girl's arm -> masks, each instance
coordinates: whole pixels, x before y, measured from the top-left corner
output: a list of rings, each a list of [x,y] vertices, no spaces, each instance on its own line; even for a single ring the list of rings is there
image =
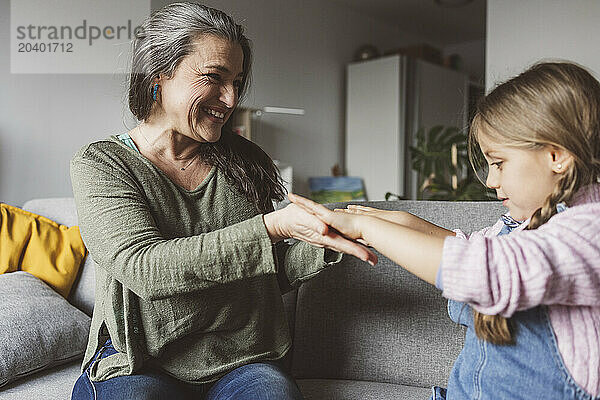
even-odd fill
[[[373,216],[391,222],[402,225],[426,234],[439,237],[456,236],[455,232],[451,231],[429,222],[415,215],[408,212],[402,211],[383,210],[365,206],[351,204],[353,205],[348,205],[346,209],[337,209],[334,211],[344,212],[354,214]]]
[[[334,212],[321,205],[299,196],[290,193],[289,197],[292,202],[302,207],[347,237],[356,240],[363,240],[393,261],[420,278],[431,284],[435,284],[437,274],[441,260],[444,238],[452,233],[444,236],[416,230],[409,227],[368,215],[361,215],[342,212]]]
[[[291,200],[303,206],[350,238],[357,239],[365,237],[381,252],[416,275],[433,284],[439,265],[444,286],[444,297],[471,304],[476,310],[489,315],[511,316],[517,311],[531,308],[539,305],[600,306],[600,240],[600,205],[595,203],[574,207],[556,215],[538,229],[521,231],[499,237],[473,236],[467,240],[457,237],[435,238],[373,217],[332,212],[321,206],[296,196],[289,196]]]

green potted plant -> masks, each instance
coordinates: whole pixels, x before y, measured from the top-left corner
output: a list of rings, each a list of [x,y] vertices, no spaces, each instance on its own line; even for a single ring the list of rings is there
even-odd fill
[[[468,153],[467,135],[457,127],[446,127],[438,125],[426,132],[424,128],[419,129],[416,136],[416,145],[410,147],[412,169],[418,172],[418,178],[417,199],[422,200],[478,201],[495,199],[495,195],[480,181],[470,165]]]

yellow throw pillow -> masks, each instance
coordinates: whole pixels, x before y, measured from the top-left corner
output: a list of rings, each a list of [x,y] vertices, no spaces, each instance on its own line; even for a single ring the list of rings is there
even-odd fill
[[[78,226],[68,227],[57,223],[49,219],[0,202],[0,274],[20,270],[25,271],[37,277],[45,282],[66,298],[68,295],[87,254]]]

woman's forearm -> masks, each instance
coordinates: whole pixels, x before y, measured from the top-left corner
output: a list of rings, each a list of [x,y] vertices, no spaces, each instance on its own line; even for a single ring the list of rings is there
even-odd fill
[[[329,229],[327,225],[317,217],[295,204],[290,204],[284,208],[264,215],[263,220],[266,230],[273,244],[287,238],[292,238],[297,239],[318,247],[326,247],[338,252],[343,252],[349,254],[374,265],[377,261],[376,255],[370,250],[361,244],[351,241],[334,231]]]
[[[276,222],[276,218],[277,216],[274,211],[263,215],[263,221],[268,234],[270,238],[272,243],[277,243],[286,238],[284,235],[279,232],[278,226]]]

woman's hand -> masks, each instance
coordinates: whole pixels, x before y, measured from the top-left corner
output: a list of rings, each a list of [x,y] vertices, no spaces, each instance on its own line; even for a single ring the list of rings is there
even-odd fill
[[[290,204],[284,208],[270,213],[263,216],[264,222],[268,233],[273,243],[288,238],[292,238],[304,241],[319,247],[326,247],[336,251],[343,252],[354,256],[373,265],[377,262],[377,257],[373,252],[362,245],[347,239],[334,230],[330,229],[321,219],[300,205],[294,204]]]
[[[343,212],[352,214],[365,215],[371,216],[386,220],[394,223],[401,224],[406,224],[406,212],[402,211],[383,210],[361,205],[349,204],[346,209],[336,209],[333,211],[339,212]]]
[[[361,223],[364,223],[366,216],[342,212],[334,212],[321,205],[303,197],[290,193],[288,197],[292,203],[301,207],[309,213],[315,216],[323,222],[336,230],[347,238],[355,240],[364,240],[361,227]]]

